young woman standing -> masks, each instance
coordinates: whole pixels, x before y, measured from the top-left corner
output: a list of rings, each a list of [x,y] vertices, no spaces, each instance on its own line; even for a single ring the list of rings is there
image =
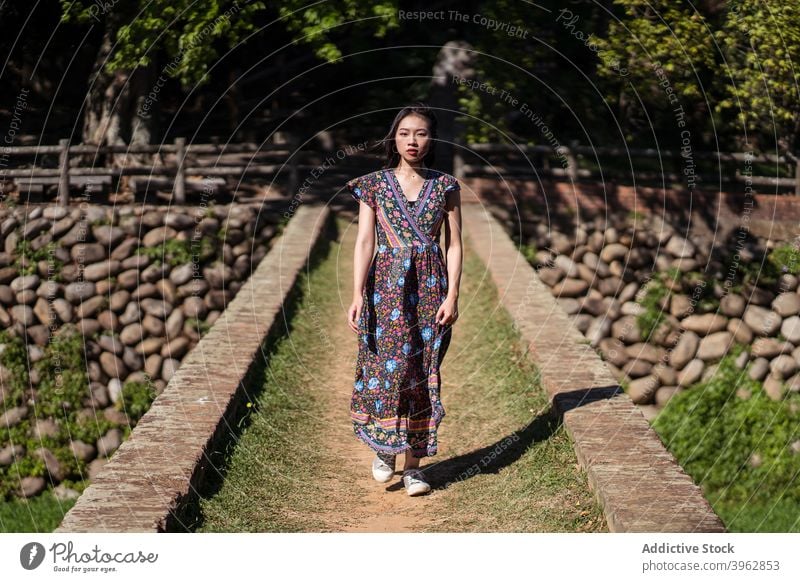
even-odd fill
[[[354,298],[348,312],[348,324],[358,336],[358,351],[350,413],[355,435],[377,452],[371,466],[374,479],[387,483],[393,476],[397,454],[405,453],[403,480],[408,495],[427,494],[431,489],[419,467],[420,458],[437,454],[437,428],[446,413],[440,399],[441,365],[449,346],[453,324],[458,317],[458,298],[462,266],[460,187],[454,176],[430,168],[435,158],[436,117],[426,105],[419,103],[399,111],[384,142],[386,157],[385,168],[348,181],[347,187],[359,204],[359,229],[354,252]],[[439,243],[442,224],[445,232],[444,253]]]

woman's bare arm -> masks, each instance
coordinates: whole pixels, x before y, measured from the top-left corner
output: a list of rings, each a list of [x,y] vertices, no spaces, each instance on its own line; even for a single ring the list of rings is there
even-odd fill
[[[348,323],[354,332],[358,333],[358,323],[363,305],[362,297],[369,269],[374,253],[376,241],[375,231],[376,219],[374,210],[363,201],[359,201],[359,211],[358,232],[354,249],[354,275],[353,300],[348,315]]]
[[[445,323],[453,323],[458,316],[457,303],[459,292],[463,260],[461,204],[460,191],[456,190],[448,198],[445,208],[447,214],[445,222],[445,243],[446,265],[448,273],[448,288],[446,301],[443,305],[443,315],[446,319]]]

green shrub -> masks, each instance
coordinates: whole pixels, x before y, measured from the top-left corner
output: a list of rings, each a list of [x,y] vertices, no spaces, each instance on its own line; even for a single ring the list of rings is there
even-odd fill
[[[210,238],[203,236],[198,241],[188,240],[169,239],[160,244],[153,247],[147,247],[141,246],[136,249],[136,254],[148,256],[156,264],[167,263],[174,267],[194,261],[201,263],[215,256],[217,249],[220,245],[215,244]]]
[[[780,401],[774,401],[767,396],[761,383],[751,379],[746,371],[735,368],[734,359],[745,347],[736,345],[721,362],[717,371],[710,379],[674,396],[654,421],[653,427],[684,469],[702,488],[714,507],[729,529],[753,527],[755,507],[765,509],[771,506],[792,507],[795,517],[800,511],[800,455],[792,451],[791,444],[800,438],[800,395],[790,392]],[[761,531],[772,531],[787,524],[776,515],[763,515]],[[751,394],[747,400],[736,395],[741,388]],[[754,456],[760,457],[760,463],[750,463]],[[796,532],[800,526],[796,521],[793,526]]]
[[[800,249],[789,243],[777,246],[764,257],[757,257],[752,261],[746,261],[740,258],[735,261],[736,255],[732,253],[724,259],[724,273],[733,273],[733,281],[730,289],[735,292],[741,292],[746,284],[758,285],[765,287],[770,287],[775,285],[782,274],[800,274]]]
[[[777,272],[782,274],[785,273],[796,275],[800,274],[800,249],[791,244],[783,244],[773,249],[768,256],[768,260]]]
[[[34,251],[31,246],[31,241],[24,239],[20,239],[17,243],[14,253],[14,267],[20,275],[29,275],[37,273],[37,264],[41,261],[52,261],[53,280],[60,281],[63,262],[57,258],[53,253],[58,244],[53,240],[38,250]]]
[[[122,392],[122,398],[118,400],[116,406],[118,410],[123,410],[130,419],[133,424],[144,415],[150,407],[156,396],[155,387],[149,382],[126,382],[123,387]]]
[[[645,342],[656,331],[663,322],[665,317],[664,311],[661,306],[662,301],[670,292],[663,281],[667,275],[666,273],[660,273],[645,283],[643,291],[637,298],[636,302],[642,306],[644,310],[636,317],[637,325]]]

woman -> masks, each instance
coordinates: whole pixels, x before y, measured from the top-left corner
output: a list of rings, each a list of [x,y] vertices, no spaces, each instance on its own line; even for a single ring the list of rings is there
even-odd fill
[[[431,169],[437,136],[435,115],[425,104],[419,103],[399,111],[384,141],[386,160],[384,168],[349,181],[346,185],[359,204],[359,228],[354,253],[354,298],[348,312],[348,324],[359,337],[354,386],[350,411],[355,435],[377,452],[371,466],[374,479],[386,483],[393,477],[397,453],[405,453],[403,482],[409,496],[427,494],[431,489],[419,467],[420,459],[437,453],[437,429],[445,413],[440,398],[440,368],[451,339],[451,327],[459,315],[457,306],[462,266],[462,249],[459,183],[452,175]],[[446,262],[438,240],[444,223]]]

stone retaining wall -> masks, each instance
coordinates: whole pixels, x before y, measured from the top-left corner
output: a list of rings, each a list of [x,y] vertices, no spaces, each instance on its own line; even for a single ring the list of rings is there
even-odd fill
[[[268,251],[269,245],[282,226],[277,217],[258,205],[143,207],[112,207],[87,204],[70,208],[43,206],[0,210],[0,333],[0,397],[0,496],[32,497],[50,488],[60,498],[74,498],[94,478],[125,439],[150,402],[162,392],[202,337],[218,318]],[[67,339],[69,332],[78,336],[71,342]]]

